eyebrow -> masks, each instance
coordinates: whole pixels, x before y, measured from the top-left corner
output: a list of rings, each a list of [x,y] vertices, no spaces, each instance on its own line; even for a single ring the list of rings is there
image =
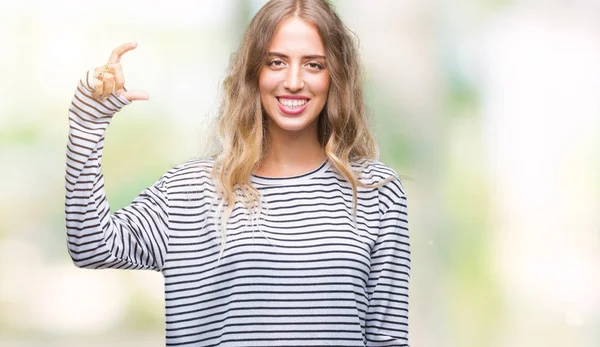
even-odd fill
[[[326,58],[325,56],[319,55],[307,55],[309,56],[304,56],[301,58],[306,59],[321,59],[325,60]],[[276,56],[282,58],[289,58],[288,56],[282,53],[274,52],[269,52],[268,55],[271,56]]]

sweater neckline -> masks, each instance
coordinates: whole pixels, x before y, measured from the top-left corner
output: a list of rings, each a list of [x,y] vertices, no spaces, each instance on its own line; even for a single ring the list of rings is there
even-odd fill
[[[263,185],[287,185],[301,183],[322,175],[330,167],[330,163],[328,159],[325,159],[318,167],[307,172],[297,175],[292,176],[276,177],[259,176],[252,173],[250,179],[252,183],[257,183]]]

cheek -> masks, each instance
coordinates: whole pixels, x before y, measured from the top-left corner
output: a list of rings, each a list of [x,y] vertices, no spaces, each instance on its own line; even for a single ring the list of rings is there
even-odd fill
[[[327,96],[330,84],[330,79],[328,74],[324,74],[321,76],[315,76],[311,80],[311,88],[312,92],[315,96],[324,97],[326,98]]]
[[[261,96],[269,94],[273,92],[276,88],[278,84],[277,77],[276,75],[275,75],[271,72],[267,70],[262,70],[264,71],[260,73],[259,78],[259,88]]]

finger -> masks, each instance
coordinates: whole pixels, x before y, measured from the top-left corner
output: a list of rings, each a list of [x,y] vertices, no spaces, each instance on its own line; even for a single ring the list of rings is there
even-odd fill
[[[113,91],[114,89],[115,81],[114,76],[110,73],[108,72],[104,74],[103,83],[103,89],[101,97],[104,99],[108,97]]]
[[[119,63],[122,56],[125,53],[136,48],[137,46],[137,42],[130,42],[119,46],[113,50],[108,61],[109,64],[118,63]]]
[[[104,91],[103,75],[105,71],[104,67],[98,67],[94,70],[93,77],[94,85],[94,89],[92,93],[92,96],[97,99],[101,99],[103,91]]]
[[[97,78],[99,78],[96,76],[98,76],[103,72],[105,72],[105,67],[103,66],[99,66],[101,67],[96,67],[94,70],[93,76]]]
[[[92,93],[92,96],[97,99],[101,99],[102,93],[103,95],[104,85],[101,79],[94,78],[94,89]]]
[[[123,89],[123,92],[119,94],[125,98],[130,101],[141,100],[148,100],[150,96],[149,95],[149,94],[143,91],[139,90],[134,90],[124,91]]]
[[[115,82],[114,91],[118,93],[118,92],[124,88],[125,79],[121,64],[119,63],[115,63],[117,64],[110,64],[109,67],[109,71],[113,74]]]

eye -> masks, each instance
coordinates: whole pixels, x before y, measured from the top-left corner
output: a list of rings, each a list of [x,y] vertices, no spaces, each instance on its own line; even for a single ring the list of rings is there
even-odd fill
[[[273,59],[275,60],[271,60],[268,64],[268,66],[279,68],[277,67],[283,67],[285,64],[282,60],[278,59]]]
[[[310,69],[315,70],[323,70],[325,68],[324,65],[316,62],[309,62],[306,64]]]

